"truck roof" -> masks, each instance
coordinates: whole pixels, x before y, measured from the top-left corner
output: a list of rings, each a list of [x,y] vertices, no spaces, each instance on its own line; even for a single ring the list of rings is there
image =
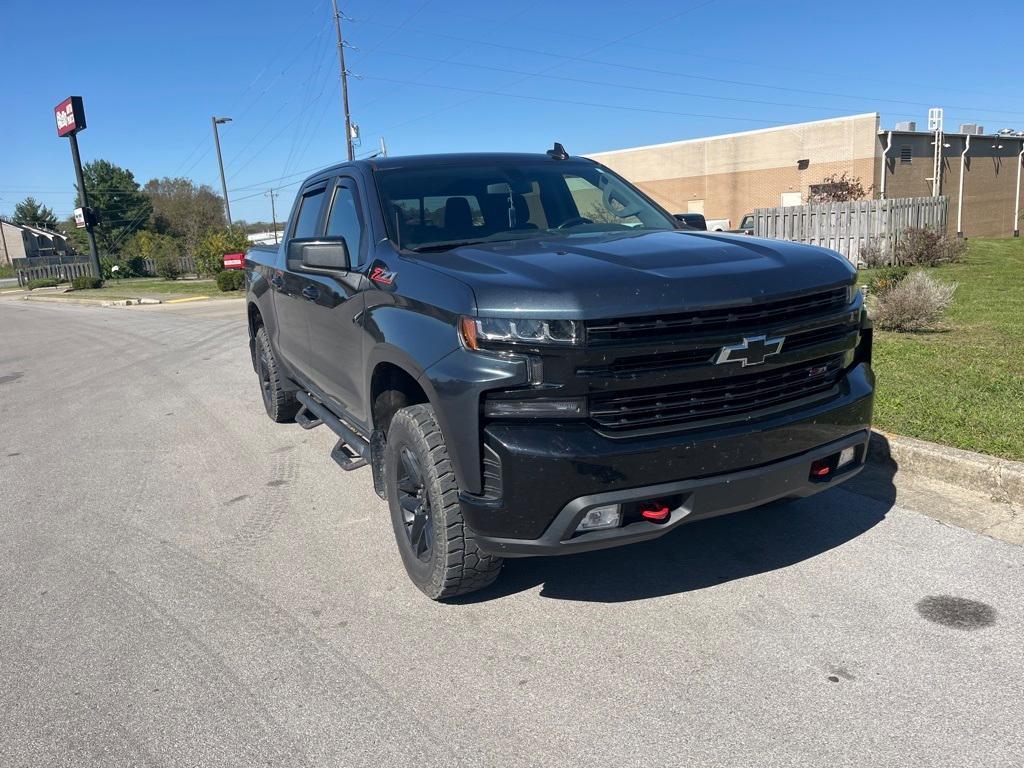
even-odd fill
[[[320,170],[310,176],[311,179],[347,166],[361,166],[375,170],[402,168],[415,168],[472,163],[484,163],[563,162],[543,153],[511,153],[481,152],[479,153],[448,153],[383,157],[340,163]],[[592,162],[588,158],[573,156],[568,159]]]

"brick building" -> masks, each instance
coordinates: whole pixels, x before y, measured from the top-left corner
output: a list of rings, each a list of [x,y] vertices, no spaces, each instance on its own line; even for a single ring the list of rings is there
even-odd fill
[[[743,215],[757,208],[806,203],[813,187],[832,174],[858,177],[874,197],[931,196],[934,133],[910,131],[881,131],[877,112],[705,138],[597,153],[589,155],[634,182],[672,212],[703,212],[712,229],[737,227]],[[1020,224],[1014,225],[1015,210],[1022,207],[1017,182],[1024,140],[1022,136],[973,136],[964,167],[963,233],[967,236],[1011,236]],[[957,231],[961,153],[968,140],[965,133],[946,133],[943,138],[941,193],[949,198],[948,222],[951,233]]]

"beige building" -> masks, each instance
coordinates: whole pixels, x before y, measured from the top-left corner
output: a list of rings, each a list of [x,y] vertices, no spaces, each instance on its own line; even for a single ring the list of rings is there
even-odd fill
[[[66,235],[43,229],[0,220],[0,264],[7,265],[14,259],[61,256],[69,255],[70,251]]]
[[[871,197],[931,196],[934,134],[914,131],[881,131],[879,114],[869,113],[725,135],[596,153],[588,155],[637,184],[672,213],[695,212],[704,214],[711,229],[737,228],[744,214],[757,208],[806,204],[814,186],[833,174],[859,178]],[[1024,136],[975,136],[964,164],[963,232],[967,236],[1012,236],[1015,214],[1021,207],[1017,184]],[[948,219],[950,232],[957,232],[961,154],[968,138],[962,133],[945,133],[943,140],[941,194],[949,197]]]

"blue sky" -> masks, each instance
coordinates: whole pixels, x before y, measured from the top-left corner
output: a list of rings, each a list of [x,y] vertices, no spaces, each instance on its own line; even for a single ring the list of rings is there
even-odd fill
[[[716,0],[635,0],[631,3],[525,0],[489,4],[459,0],[344,0],[346,37],[350,39],[351,107],[364,139],[357,153],[373,152],[383,134],[393,154],[472,150],[544,150],[556,139],[576,154],[867,112],[881,112],[884,127],[908,118],[924,125],[928,106],[945,106],[947,127],[977,120],[990,129],[1024,126],[1019,70],[1019,28],[1007,3],[975,8],[952,2],[720,2]],[[212,113],[233,117],[221,134],[234,217],[270,219],[266,188],[282,187],[279,209],[286,209],[301,173],[344,159],[343,130],[330,0],[157,3],[100,1],[4,4],[0,65],[6,74],[0,119],[0,214],[9,215],[15,203],[31,193],[64,217],[73,209],[73,174],[67,140],[56,138],[51,108],[68,94],[84,96],[89,127],[79,136],[84,160],[103,158],[131,169],[141,184],[152,177],[186,175],[220,190],[210,126]]]

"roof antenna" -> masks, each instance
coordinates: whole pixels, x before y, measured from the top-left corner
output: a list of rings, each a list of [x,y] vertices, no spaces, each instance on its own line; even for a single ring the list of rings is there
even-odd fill
[[[562,144],[558,142],[554,142],[553,147],[545,153],[550,157],[556,160],[564,160],[569,159],[569,155],[564,148]]]

